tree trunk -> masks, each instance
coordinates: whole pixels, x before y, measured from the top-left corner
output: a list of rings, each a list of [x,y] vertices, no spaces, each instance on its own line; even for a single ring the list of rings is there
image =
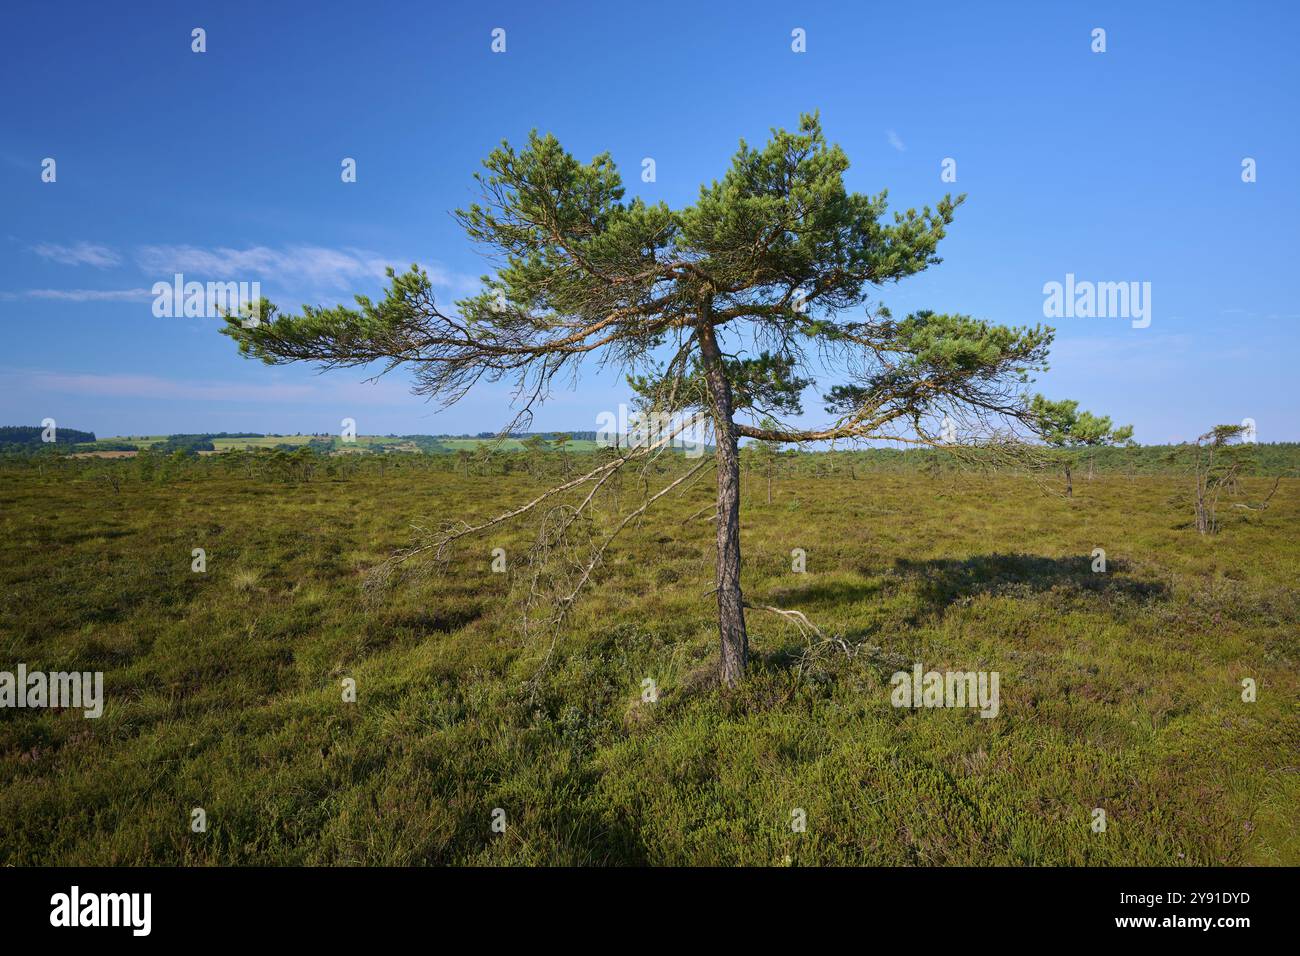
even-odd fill
[[[1196,487],[1195,506],[1196,526],[1199,533],[1203,535],[1207,533],[1208,526],[1206,513],[1205,500],[1206,481],[1202,478],[1201,465],[1201,453],[1197,448],[1196,475]]]
[[[1066,490],[1067,497],[1072,497],[1073,492],[1072,481],[1072,471],[1071,466],[1068,462],[1065,466]]]
[[[718,505],[716,583],[721,649],[721,681],[728,686],[736,684],[744,674],[748,660],[748,646],[740,581],[741,560],[739,511],[740,497],[739,462],[737,443],[732,421],[732,397],[714,332],[706,313],[698,327],[701,354],[715,421]]]

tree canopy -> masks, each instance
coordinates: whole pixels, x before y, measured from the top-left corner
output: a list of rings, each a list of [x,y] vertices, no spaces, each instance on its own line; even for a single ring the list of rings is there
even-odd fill
[[[933,206],[888,214],[886,191],[869,196],[846,188],[848,157],[825,139],[817,114],[802,115],[796,131],[777,130],[757,149],[742,141],[723,177],[701,186],[696,202],[680,209],[625,196],[623,183],[609,153],[580,163],[551,135],[532,133],[521,149],[504,142],[484,160],[478,201],[454,213],[471,241],[487,254],[496,271],[483,277],[481,291],[446,308],[436,303],[430,278],[416,265],[400,275],[390,268],[388,289],[379,301],[357,295],[354,306],[309,307],[289,316],[263,301],[258,323],[229,317],[225,330],[245,354],[273,364],[307,360],[328,368],[378,364],[383,372],[405,364],[414,372],[414,391],[444,404],[454,403],[479,382],[508,381],[515,389],[514,419],[502,433],[531,418],[533,408],[589,359],[621,369],[646,407],[707,422],[714,436],[718,486],[718,599],[724,681],[737,680],[748,658],[743,609],[748,605],[740,589],[738,438],[785,443],[886,439],[913,444],[949,444],[934,429],[940,416],[961,419],[967,441],[991,440],[1035,419],[1024,390],[1034,372],[1045,369],[1052,329],[1005,327],[966,315],[918,311],[896,320],[878,297],[884,288],[941,262],[936,250],[964,197],[945,196]],[[827,422],[810,427],[780,421],[802,413],[802,393],[821,382]],[[601,481],[632,456],[618,456],[558,490]]]

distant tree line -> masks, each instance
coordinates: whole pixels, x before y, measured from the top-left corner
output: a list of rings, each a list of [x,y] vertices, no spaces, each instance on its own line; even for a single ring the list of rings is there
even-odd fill
[[[43,441],[44,428],[40,426],[0,426],[0,447],[50,444]],[[53,429],[54,444],[73,444],[97,441],[94,433],[69,428],[57,427]]]
[[[200,451],[215,451],[215,445],[213,441],[214,435],[206,434],[177,434],[170,436],[162,442],[156,443],[150,447],[150,451],[157,454],[168,454],[176,452],[180,452],[187,456],[196,454]]]
[[[546,464],[549,454],[539,458],[541,452],[556,452],[555,458],[616,452],[612,449],[577,451],[567,448],[568,441],[595,441],[595,431],[520,432],[507,436],[522,442],[523,448],[506,449],[495,445],[498,433],[484,433],[473,449],[445,444],[450,440],[472,440],[470,436],[432,435],[402,435],[345,446],[337,436],[321,433],[305,443],[283,443],[270,450],[292,453],[302,448],[322,457],[343,447],[380,454],[347,456],[354,458],[429,457],[440,460],[433,468],[466,474],[567,473],[571,466],[560,460]],[[967,450],[960,456],[939,448],[900,449],[884,447],[837,450],[809,450],[790,445],[763,446],[751,441],[742,449],[746,466],[766,478],[854,476],[874,472],[934,474],[967,470],[978,456]],[[1191,443],[1175,445],[1063,448],[1058,453],[1089,472],[1132,476],[1164,474],[1184,470]],[[214,451],[216,439],[252,439],[268,437],[260,433],[212,433],[176,434],[147,446],[128,440],[97,441],[94,433],[58,427],[56,435],[60,453],[77,444],[77,451],[139,450],[155,458],[176,454],[193,457],[200,451]],[[1241,459],[1241,476],[1300,476],[1300,442],[1240,444],[1232,454]],[[42,428],[33,426],[0,426],[0,453],[11,459],[55,450],[41,440]],[[991,459],[990,470],[1006,470]],[[226,450],[220,457],[237,454],[236,450]]]

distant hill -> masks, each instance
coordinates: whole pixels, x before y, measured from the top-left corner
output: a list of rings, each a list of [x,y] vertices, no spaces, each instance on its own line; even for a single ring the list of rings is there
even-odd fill
[[[0,448],[15,446],[38,446],[46,444],[70,445],[96,441],[95,433],[57,426],[53,430],[54,443],[42,441],[45,430],[42,426],[0,426]]]

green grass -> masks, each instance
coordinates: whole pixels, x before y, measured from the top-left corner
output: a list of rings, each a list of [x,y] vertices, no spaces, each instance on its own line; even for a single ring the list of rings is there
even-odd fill
[[[744,586],[748,598],[799,609],[859,650],[823,654],[798,671],[799,634],[774,616],[750,612],[753,672],[738,690],[715,685],[711,523],[687,519],[709,501],[710,479],[624,534],[548,658],[549,637],[524,638],[519,626],[532,524],[474,541],[458,551],[445,576],[407,578],[377,597],[364,590],[365,571],[409,539],[409,524],[488,513],[541,487],[523,475],[485,477],[411,471],[282,485],[201,470],[164,486],[128,478],[115,495],[86,471],[57,476],[17,467],[0,473],[0,669],[103,669],[108,703],[99,721],[68,712],[0,710],[0,864],[1171,864],[1298,864],[1300,791],[1297,653],[1300,481],[1285,479],[1268,512],[1227,509],[1224,533],[1204,539],[1191,528],[1187,489],[1170,478],[1077,478],[1074,500],[1049,497],[1021,479],[879,475],[778,480],[770,507],[761,481],[745,477]],[[890,707],[888,676],[918,660],[927,668],[1000,671],[1001,716]],[[505,547],[512,572],[491,574],[490,550]],[[1110,571],[1093,575],[1088,554],[1105,547]],[[808,574],[790,572],[791,548],[807,550]],[[191,808],[206,809],[208,833],[189,831]],[[1240,701],[1241,678],[1258,681],[1258,702]],[[190,571],[193,547],[207,549],[207,573]],[[341,701],[342,678],[357,680],[358,703]],[[644,677],[657,681],[658,703],[640,702]],[[1107,832],[1090,831],[1092,808],[1107,810]],[[793,808],[807,811],[807,833],[791,831]],[[506,833],[490,829],[495,807],[507,811]]]
[[[99,438],[97,442],[104,443],[108,442],[132,444],[139,448],[143,448],[152,446],[166,441],[169,436],[163,435],[157,436],[146,436],[142,437],[120,436]]]
[[[214,438],[212,442],[215,450],[220,451],[235,449],[262,448],[273,448],[279,445],[301,445],[306,444],[312,440],[314,436],[308,435],[289,435],[285,436],[268,436],[260,438]],[[363,443],[367,440],[358,436],[358,444]]]

